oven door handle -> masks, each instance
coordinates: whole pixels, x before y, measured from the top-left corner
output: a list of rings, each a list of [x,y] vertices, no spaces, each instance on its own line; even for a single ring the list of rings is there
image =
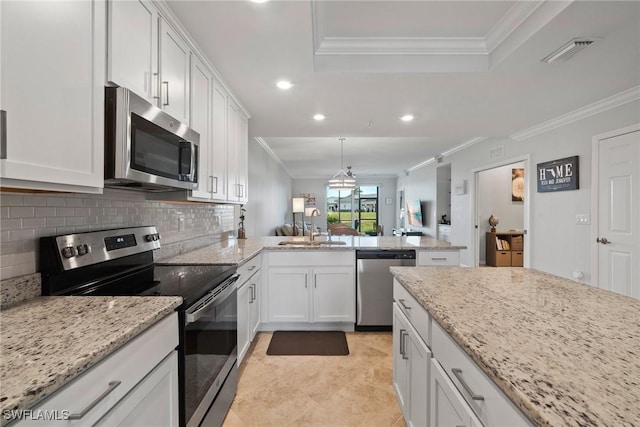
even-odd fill
[[[195,310],[191,312],[187,310],[185,318],[185,324],[193,323],[197,321],[202,317],[218,302],[228,297],[236,289],[235,282],[241,277],[237,274],[235,274],[218,286],[223,289],[216,295],[213,290],[210,292],[192,306]]]

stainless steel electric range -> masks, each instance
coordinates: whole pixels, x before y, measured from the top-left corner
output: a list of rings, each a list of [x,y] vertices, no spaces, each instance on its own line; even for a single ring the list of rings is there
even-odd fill
[[[154,225],[45,237],[40,239],[40,269],[42,276],[42,295],[134,296],[181,296],[184,302],[178,309],[180,322],[179,365],[180,426],[221,426],[236,391],[237,379],[237,297],[236,282],[238,278],[234,265],[169,265],[154,262],[153,250],[160,248],[160,236]]]

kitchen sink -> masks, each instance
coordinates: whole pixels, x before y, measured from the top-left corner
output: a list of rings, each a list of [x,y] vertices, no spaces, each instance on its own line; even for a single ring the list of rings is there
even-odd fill
[[[283,241],[278,243],[278,245],[297,246],[318,246],[339,245],[346,245],[346,242],[342,241]]]

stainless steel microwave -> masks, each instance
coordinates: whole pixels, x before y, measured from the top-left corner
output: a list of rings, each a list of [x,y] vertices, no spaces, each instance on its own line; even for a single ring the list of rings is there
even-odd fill
[[[145,191],[170,191],[176,188],[187,189],[196,189],[198,185],[199,134],[126,88],[118,87],[105,87],[105,186]]]

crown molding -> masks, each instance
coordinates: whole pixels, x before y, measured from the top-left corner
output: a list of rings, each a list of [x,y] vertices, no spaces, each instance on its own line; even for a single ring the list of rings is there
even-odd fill
[[[640,86],[636,86],[632,88],[601,100],[585,106],[553,119],[531,127],[508,137],[515,141],[521,141],[552,130],[606,111],[634,101],[640,100]]]
[[[316,55],[455,55],[487,55],[488,51],[483,37],[364,37],[324,37],[316,51]]]
[[[461,144],[454,147],[442,153],[416,165],[406,169],[405,172],[410,172],[437,161],[437,157],[441,158],[452,154],[456,152],[461,151],[469,147],[487,139],[487,137],[475,137],[461,143]]]
[[[255,137],[253,138],[267,153],[289,176],[290,177],[294,177],[291,173],[281,160],[273,151],[265,140],[261,137]]]

